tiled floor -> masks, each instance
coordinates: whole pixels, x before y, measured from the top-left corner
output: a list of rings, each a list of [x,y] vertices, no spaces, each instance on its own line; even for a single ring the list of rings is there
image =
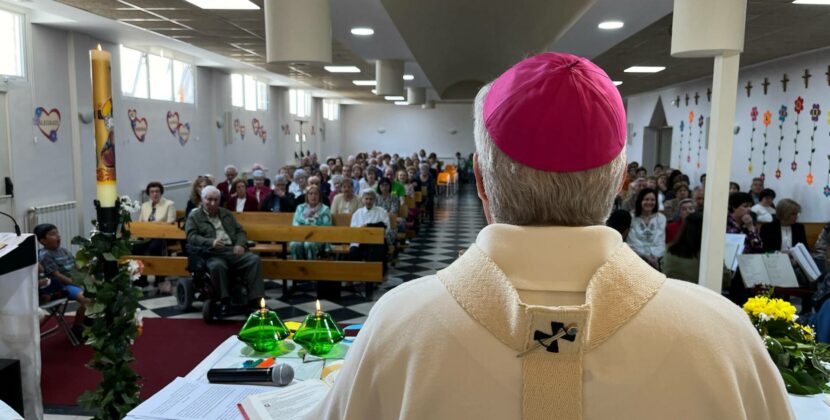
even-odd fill
[[[452,263],[458,257],[458,251],[467,247],[474,241],[478,232],[486,223],[480,202],[471,186],[465,186],[458,194],[438,200],[434,222],[424,224],[417,237],[413,239],[405,252],[400,255],[399,262],[390,268],[383,283],[377,287],[370,301],[364,296],[364,284],[346,285],[340,299],[336,301],[321,300],[322,309],[331,314],[340,323],[363,323],[373,305],[385,292],[404,282],[430,275]],[[290,298],[283,298],[281,281],[266,281],[267,306],[278,313],[283,321],[301,321],[308,313],[313,312],[316,298],[314,282],[305,282],[297,285],[297,289]],[[181,318],[201,318],[201,311],[183,312],[177,308],[175,296],[147,297],[140,302],[145,317]],[[229,318],[243,320],[244,314]]]
[[[338,321],[344,323],[362,323],[375,303],[385,292],[406,281],[433,274],[453,262],[458,255],[458,251],[466,248],[474,241],[479,230],[486,224],[480,203],[473,188],[468,186],[455,196],[439,199],[435,222],[423,225],[418,236],[412,240],[406,252],[402,253],[397,264],[390,267],[385,280],[375,291],[372,300],[367,300],[362,292],[364,285],[358,284],[353,288],[345,286],[341,298],[337,302],[321,300],[322,309],[328,312]],[[314,309],[315,291],[313,282],[302,283],[290,299],[283,299],[281,282],[268,281],[266,290],[268,306],[277,312],[283,320],[301,320]],[[201,318],[201,311],[182,313],[176,306],[176,299],[172,296],[144,298],[140,303],[144,317],[181,318]],[[64,407],[50,407],[47,412],[61,414],[46,414],[45,420],[72,420],[89,418],[84,416],[77,417],[69,414],[82,414],[82,410],[68,410]],[[243,315],[232,318],[242,320]]]

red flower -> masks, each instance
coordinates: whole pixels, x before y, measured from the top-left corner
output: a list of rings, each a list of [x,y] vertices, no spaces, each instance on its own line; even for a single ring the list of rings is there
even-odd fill
[[[693,122],[694,118],[694,112],[692,111],[689,112],[688,120],[690,124]]]
[[[802,97],[799,96],[795,101],[795,109],[796,113],[800,113],[803,109],[803,105],[804,101]]]
[[[753,107],[750,114],[751,118],[752,122],[756,121],[759,114],[757,107]]]
[[[780,169],[777,169],[775,173],[775,177],[779,179],[780,179],[781,175],[781,173]]]

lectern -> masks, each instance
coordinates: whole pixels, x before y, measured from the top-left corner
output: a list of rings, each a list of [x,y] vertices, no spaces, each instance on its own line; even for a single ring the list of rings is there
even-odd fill
[[[21,383],[12,386],[22,387],[24,414],[25,419],[39,419],[43,417],[40,387],[41,368],[39,323],[38,316],[37,249],[34,235],[29,234],[18,236],[11,233],[0,233],[0,242],[3,246],[0,250],[0,359],[12,359],[20,361]],[[9,385],[1,384],[4,388]]]

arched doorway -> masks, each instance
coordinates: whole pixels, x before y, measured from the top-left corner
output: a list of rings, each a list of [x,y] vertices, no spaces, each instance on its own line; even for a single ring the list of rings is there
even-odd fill
[[[648,126],[644,127],[643,136],[643,153],[642,164],[651,172],[655,165],[660,164],[666,168],[672,166],[671,158],[672,154],[672,126],[668,125],[663,106],[662,99],[658,98]],[[676,166],[679,166],[679,162],[676,162]]]

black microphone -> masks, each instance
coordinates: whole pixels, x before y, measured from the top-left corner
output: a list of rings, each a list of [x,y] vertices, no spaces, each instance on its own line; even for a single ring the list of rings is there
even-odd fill
[[[0,211],[0,215],[1,214],[11,219],[14,224],[14,226],[15,232],[17,236],[21,236],[21,231],[20,227],[14,217],[6,213]]]
[[[207,374],[209,382],[214,383],[256,383],[256,382],[273,384],[277,386],[284,386],[290,384],[294,377],[294,371],[292,367],[286,364],[278,364],[268,368],[218,368],[210,369]]]

